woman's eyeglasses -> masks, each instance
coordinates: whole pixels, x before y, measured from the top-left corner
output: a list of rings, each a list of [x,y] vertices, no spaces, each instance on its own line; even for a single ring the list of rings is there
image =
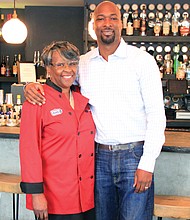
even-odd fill
[[[71,62],[58,63],[54,63],[56,64],[50,63],[51,67],[52,66],[56,69],[61,69],[65,67],[66,65],[71,68],[74,68],[78,66],[79,62],[77,61],[69,61]]]

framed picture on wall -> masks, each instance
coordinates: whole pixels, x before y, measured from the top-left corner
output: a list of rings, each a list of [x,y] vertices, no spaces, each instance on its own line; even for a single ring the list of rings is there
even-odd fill
[[[35,64],[32,62],[17,62],[18,70],[18,83],[35,82],[36,82],[36,71]]]

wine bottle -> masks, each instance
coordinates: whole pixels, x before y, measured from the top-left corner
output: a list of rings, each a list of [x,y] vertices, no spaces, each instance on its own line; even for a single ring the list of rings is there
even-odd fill
[[[185,11],[182,15],[183,18],[180,22],[180,35],[183,36],[188,36],[188,35],[190,32],[190,20],[188,18],[189,14],[186,12]]]
[[[134,35],[139,35],[140,27],[140,19],[138,14],[138,10],[135,10],[133,13],[133,21]]]
[[[12,76],[11,75],[10,62],[10,58],[7,54],[6,58],[5,63],[6,61],[6,67],[4,68],[6,68],[5,72],[5,76],[8,77]]]
[[[174,54],[175,52],[173,59],[173,72],[175,75],[177,71],[180,64],[179,59],[179,51],[180,49],[179,44],[175,46],[174,49]]]
[[[123,16],[122,21],[123,19],[122,26],[122,35],[126,35],[127,23],[128,18],[129,14],[127,9],[123,14]]]
[[[179,27],[179,19],[180,15],[178,11],[177,12],[177,7],[174,7],[174,13],[172,17],[172,32],[174,36],[178,35]]]
[[[16,103],[14,107],[15,111],[16,111],[17,119],[20,119],[21,115],[22,105],[21,99],[21,95],[19,94],[17,94],[16,99]]]
[[[14,57],[12,69],[13,76],[16,77],[17,77],[18,71],[17,60],[17,56],[15,53]]]
[[[5,57],[3,54],[2,58],[1,67],[0,72],[1,70],[0,74],[1,72],[1,76],[5,76],[6,70],[6,66]]]
[[[133,35],[133,22],[132,11],[129,11],[129,15],[127,21],[126,35]]]
[[[144,5],[142,8],[142,12],[140,14],[140,33],[141,31],[140,35],[142,36],[146,36],[147,26],[147,18],[146,9]]]
[[[172,72],[173,64],[173,60],[171,59],[171,55],[172,54],[168,53],[165,55],[164,64],[164,74],[172,74],[173,70]]]
[[[168,36],[170,32],[170,29],[171,23],[169,19],[170,17],[168,11],[166,11],[163,22],[163,34],[164,36]]]
[[[160,36],[162,24],[162,21],[160,20],[158,10],[156,13],[156,19],[154,27],[154,35],[156,36]]]
[[[190,59],[189,62],[186,67],[186,80],[190,80]]]
[[[22,59],[22,55],[20,54],[18,54],[18,61],[19,63]]]

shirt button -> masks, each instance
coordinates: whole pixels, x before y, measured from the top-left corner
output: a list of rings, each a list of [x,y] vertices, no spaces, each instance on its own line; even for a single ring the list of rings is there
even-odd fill
[[[93,175],[89,178],[93,179]]]
[[[78,132],[78,137],[80,134],[80,132]]]
[[[80,177],[79,180],[82,181],[82,177]]]
[[[83,157],[81,156],[83,155],[79,154],[79,158]]]
[[[72,112],[69,112],[69,115],[72,115]]]
[[[89,133],[93,134],[95,132],[92,131]]]
[[[91,157],[92,156],[95,154],[91,153]]]

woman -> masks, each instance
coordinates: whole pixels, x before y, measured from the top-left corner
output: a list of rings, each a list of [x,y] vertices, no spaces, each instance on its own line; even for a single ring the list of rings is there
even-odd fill
[[[95,129],[87,99],[77,92],[74,91],[73,83],[75,79],[79,60],[79,50],[73,45],[65,41],[53,42],[43,49],[42,60],[49,78],[43,87],[46,95],[46,103],[42,106],[30,104],[27,100],[23,105],[20,132],[20,150],[21,172],[22,179],[21,186],[22,191],[27,194],[27,208],[33,210],[37,219],[44,220],[90,220],[94,219],[94,139]]]

